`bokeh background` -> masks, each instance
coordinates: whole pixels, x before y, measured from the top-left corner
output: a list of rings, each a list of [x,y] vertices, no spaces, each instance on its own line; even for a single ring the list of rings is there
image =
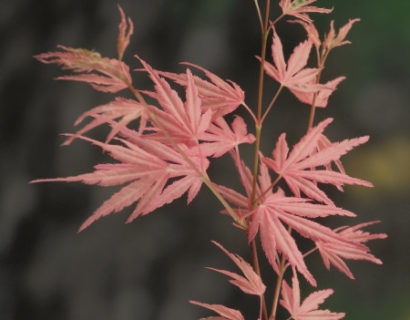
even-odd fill
[[[112,95],[95,92],[84,84],[52,81],[53,77],[62,74],[57,66],[43,66],[31,57],[35,54],[54,50],[57,44],[94,49],[107,56],[114,56],[118,21],[117,1],[107,0],[3,0],[0,4],[0,170],[0,319],[106,320],[153,319],[195,319],[212,313],[189,304],[189,299],[228,305],[242,310],[247,319],[256,319],[257,299],[246,297],[221,276],[203,268],[207,266],[234,269],[233,264],[209,241],[213,238],[249,260],[250,256],[245,237],[231,225],[230,219],[219,214],[220,207],[206,189],[187,209],[184,198],[128,225],[123,224],[130,210],[104,218],[79,235],[76,229],[113,190],[77,184],[27,184],[31,179],[72,175],[90,170],[92,165],[106,159],[96,148],[79,141],[69,147],[60,148],[60,133],[73,131],[73,123],[77,116],[91,107],[110,101]],[[348,187],[343,194],[330,190],[338,205],[358,213],[357,221],[382,220],[381,224],[368,228],[373,232],[387,232],[390,238],[371,242],[372,252],[384,261],[384,266],[363,262],[349,262],[357,279],[351,281],[334,269],[328,273],[316,257],[308,261],[318,278],[319,288],[335,288],[335,293],[325,305],[335,311],[345,311],[349,320],[410,320],[410,246],[409,235],[410,155],[409,124],[410,116],[410,2],[398,0],[378,0],[366,1],[347,0],[343,1],[319,1],[318,5],[336,8],[330,16],[313,15],[322,33],[327,31],[330,19],[335,19],[338,28],[350,18],[360,17],[362,21],[355,25],[349,37],[354,44],[335,50],[330,57],[323,79],[344,75],[348,78],[333,95],[327,109],[319,110],[317,118],[335,117],[336,121],[327,131],[333,141],[370,133],[371,141],[344,158],[349,174],[373,181],[377,188]],[[177,62],[190,61],[238,83],[247,93],[247,104],[254,106],[256,99],[257,65],[260,37],[252,0],[121,0],[120,4],[135,23],[135,33],[125,59],[132,67],[139,67],[132,53],[137,53],[157,68],[176,72],[184,70]],[[270,152],[279,133],[286,130],[294,142],[304,134],[309,109],[285,91],[266,124],[262,146],[265,153]],[[287,54],[306,36],[301,28],[281,21],[278,26]],[[215,162],[209,174],[222,184],[238,185],[228,158]],[[143,74],[135,73],[136,87],[149,88],[149,83]],[[266,83],[266,101],[272,98],[276,84],[268,79]],[[265,278],[273,282],[268,266],[263,262]],[[273,1],[273,17],[278,15],[277,1]],[[93,137],[104,136],[104,130],[94,130]],[[302,282],[306,294],[311,290]],[[328,223],[349,223],[343,220]]]

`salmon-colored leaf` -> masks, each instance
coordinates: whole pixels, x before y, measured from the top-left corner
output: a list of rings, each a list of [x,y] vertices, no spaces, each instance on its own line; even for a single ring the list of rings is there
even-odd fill
[[[210,268],[209,269],[219,272],[228,276],[232,278],[230,282],[240,288],[244,292],[248,294],[262,296],[266,288],[261,279],[259,275],[254,271],[253,267],[237,254],[232,254],[216,241],[212,242],[219,247],[238,267],[242,272],[245,277],[242,276],[235,273],[220,269]]]

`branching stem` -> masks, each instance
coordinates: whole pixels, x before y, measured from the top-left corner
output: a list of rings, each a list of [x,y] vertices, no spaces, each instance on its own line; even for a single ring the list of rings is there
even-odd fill
[[[273,106],[277,99],[284,86],[281,84],[279,88],[271,101],[268,107],[264,113],[263,117],[262,117],[261,121],[262,125],[267,116],[269,112]]]
[[[282,255],[281,261],[279,267],[278,265],[279,273],[277,280],[273,299],[272,308],[271,314],[269,320],[275,320],[276,316],[277,308],[279,300],[280,292],[284,274],[286,270],[285,265],[285,257]]]

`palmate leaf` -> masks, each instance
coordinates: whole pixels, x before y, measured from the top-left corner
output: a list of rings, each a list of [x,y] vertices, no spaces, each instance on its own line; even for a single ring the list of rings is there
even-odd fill
[[[43,53],[35,56],[40,62],[48,64],[54,63],[60,65],[64,69],[71,70],[76,74],[57,77],[58,80],[71,80],[89,83],[95,89],[99,91],[115,93],[127,88],[132,82],[128,65],[121,61],[123,54],[129,43],[130,37],[133,32],[133,24],[130,18],[128,18],[128,23],[122,8],[118,6],[121,16],[121,22],[119,26],[119,33],[117,41],[117,48],[119,59],[112,59],[103,57],[97,52],[81,48],[73,48],[59,45],[60,51]]]
[[[218,317],[204,318],[203,319],[213,319],[232,320],[244,320],[244,318],[240,311],[230,308],[227,307],[223,305],[215,304],[208,304],[195,301],[191,300],[190,303],[193,304],[209,309],[219,314],[222,317]]]
[[[127,99],[118,97],[113,101],[104,105],[98,106],[84,113],[76,120],[75,125],[77,125],[84,121],[88,117],[94,118],[93,120],[67,139],[62,145],[69,145],[74,139],[99,126],[120,118],[121,120],[115,123],[105,141],[107,143],[111,141],[118,133],[121,129],[125,127],[131,122],[137,119],[140,119],[138,132],[142,133],[145,130],[148,117],[145,106],[138,102],[132,99]]]
[[[198,89],[194,81],[193,75],[188,68],[186,72],[187,83],[186,90],[186,103],[182,101],[175,90],[173,90],[165,79],[161,77],[159,72],[153,69],[150,65],[140,58],[136,56],[140,61],[153,82],[155,87],[155,92],[149,94],[156,99],[163,109],[163,110],[153,108],[152,111],[164,127],[167,133],[177,138],[182,139],[181,142],[188,144],[197,144],[201,140],[204,133],[208,128],[211,122],[212,114],[212,110],[203,111],[202,102],[199,96]]]
[[[118,5],[118,8],[120,12],[121,17],[121,21],[119,25],[119,32],[117,40],[117,48],[118,56],[119,60],[122,60],[123,55],[130,42],[130,38],[133,33],[134,29],[134,27],[133,23],[131,19],[126,17],[124,12],[120,5]]]
[[[194,82],[198,89],[199,94],[202,101],[202,108],[205,110],[212,110],[213,114],[213,120],[232,112],[244,101],[245,95],[242,89],[235,83],[231,81],[227,82],[222,79],[211,72],[197,65],[189,63],[184,63],[184,64],[198,69],[204,72],[210,81],[204,80],[198,76],[194,76]],[[159,71],[159,74],[174,81],[180,85],[187,86],[188,82],[187,76],[183,73],[179,74],[167,72]]]
[[[33,183],[58,181],[67,182],[82,182],[88,184],[97,184],[103,186],[114,186],[127,184],[103,203],[82,225],[78,231],[82,231],[98,219],[111,213],[120,211],[124,208],[136,203],[136,207],[126,222],[130,222],[138,216],[147,214],[160,207],[180,197],[188,191],[188,202],[192,201],[199,191],[202,181],[195,170],[187,163],[181,155],[177,153],[170,147],[156,141],[150,142],[148,137],[144,137],[145,144],[149,144],[151,149],[147,150],[130,140],[119,139],[123,145],[115,145],[104,143],[81,136],[76,137],[88,141],[100,147],[119,163],[105,164],[96,165],[93,172],[70,177],[49,179],[39,179],[32,181]],[[190,160],[196,164],[200,163],[202,170],[206,170],[209,164],[206,159],[200,159],[194,157]],[[121,134],[127,137],[127,130],[121,129]],[[168,154],[164,159],[157,155]],[[168,185],[170,179],[176,180]],[[134,136],[135,141],[139,140]]]
[[[355,23],[361,20],[357,18],[355,19],[349,19],[349,20],[345,25],[340,28],[337,34],[334,28],[334,21],[332,20],[330,24],[330,29],[323,42],[323,47],[327,49],[326,50],[330,51],[331,49],[351,43],[350,41],[346,40],[345,39],[347,35],[352,27],[354,23]]]
[[[215,241],[212,242],[219,247],[238,267],[241,270],[245,277],[229,271],[213,268],[208,267],[208,269],[225,274],[233,279],[228,281],[239,288],[244,292],[248,294],[260,296],[264,293],[266,288],[261,279],[259,275],[254,271],[253,267],[237,254],[232,254],[221,245]]]
[[[207,155],[217,158],[223,155],[236,147],[240,144],[247,143],[252,143],[256,140],[252,134],[248,134],[246,124],[242,117],[236,116],[232,124],[232,130],[223,117],[216,119],[202,137],[205,142],[201,144],[202,151]]]
[[[313,128],[295,145],[290,153],[285,137],[285,132],[280,136],[272,154],[272,158],[262,157],[262,161],[271,169],[283,177],[294,194],[300,198],[301,191],[310,198],[314,200],[328,204],[333,205],[332,201],[323,191],[318,188],[317,183],[323,183],[332,184],[338,187],[344,184],[354,184],[372,187],[371,183],[363,180],[351,177],[342,172],[338,172],[327,169],[318,169],[317,167],[327,167],[331,162],[339,160],[339,158],[355,147],[368,141],[369,137],[365,136],[331,144],[317,151],[321,139],[323,131],[332,120],[328,118]]]
[[[334,9],[329,9],[316,7],[310,5],[318,0],[280,0],[279,5],[282,9],[283,15],[290,15],[307,22],[312,22],[308,14],[309,13],[330,13]]]
[[[336,90],[339,83],[346,79],[344,76],[342,76],[329,81],[321,86],[317,92],[308,92],[304,90],[299,91],[296,87],[292,91],[299,100],[301,102],[310,105],[314,104],[316,108],[317,107],[324,108],[327,106],[329,98],[334,91]],[[316,79],[311,79],[311,83],[312,85],[316,83]],[[306,84],[309,85],[309,83]]]
[[[312,42],[307,40],[301,43],[295,48],[288,61],[288,63],[285,62],[282,43],[275,29],[273,31],[272,54],[274,65],[266,61],[264,67],[266,74],[278,81],[281,85],[286,87],[299,98],[302,98],[302,93],[309,94],[314,94],[324,87],[315,83],[316,77],[320,70],[316,68],[305,68],[312,48]]]
[[[280,302],[283,307],[288,311],[294,320],[338,320],[344,318],[345,314],[343,313],[335,313],[328,310],[319,310],[319,305],[323,303],[334,291],[331,289],[317,291],[312,293],[301,303],[300,294],[300,288],[298,278],[295,270],[293,270],[292,287],[289,286],[286,281],[283,281],[282,288],[282,299]]]
[[[347,275],[349,278],[354,279],[354,276],[343,259],[362,260],[366,260],[378,264],[382,264],[382,261],[371,254],[369,248],[363,244],[371,240],[378,239],[383,239],[387,237],[387,235],[383,233],[379,234],[372,234],[360,230],[365,227],[380,222],[378,221],[370,221],[372,222],[362,223],[352,227],[343,227],[333,230],[336,232],[342,237],[350,241],[358,246],[353,246],[346,247],[339,244],[325,242],[323,241],[317,241],[316,244],[326,268],[330,270],[330,265],[333,265],[343,273]]]
[[[44,53],[35,56],[35,58],[44,63],[48,64],[55,63],[60,65],[65,69],[69,69],[78,74],[57,77],[56,79],[61,80],[71,80],[89,83],[93,88],[99,91],[115,93],[128,87],[127,83],[131,83],[131,77],[129,73],[129,67],[124,63],[116,59],[103,58],[99,53],[83,49],[72,48],[63,46],[59,46],[62,51]]]
[[[286,197],[282,191],[280,191],[267,197],[263,203],[260,203],[253,214],[251,225],[249,229],[249,241],[253,240],[259,231],[261,241],[265,254],[275,271],[278,272],[277,259],[277,251],[286,257],[290,264],[298,269],[312,285],[316,285],[316,282],[306,266],[302,254],[298,248],[295,240],[289,233],[283,224],[284,223],[305,237],[315,241],[321,240],[330,243],[334,243],[343,246],[353,246],[350,242],[339,235],[330,229],[307,218],[325,217],[331,215],[354,216],[354,214],[346,210],[333,206],[308,203],[308,199],[297,198],[293,197]]]

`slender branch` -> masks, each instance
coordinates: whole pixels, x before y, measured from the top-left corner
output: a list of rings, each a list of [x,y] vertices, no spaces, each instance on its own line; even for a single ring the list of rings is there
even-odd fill
[[[258,256],[256,243],[254,239],[251,243],[252,256],[253,266],[256,273],[260,276],[262,276],[261,275]],[[266,304],[265,300],[264,295],[262,295],[260,296],[261,308],[260,317],[262,317],[264,319],[268,319]]]
[[[278,17],[271,23],[271,27],[272,27],[280,20],[286,15],[282,13],[279,17]]]
[[[309,118],[308,123],[308,127],[307,131],[309,131],[313,126],[315,114],[316,106],[316,101],[318,93],[314,93],[313,100],[311,106]],[[329,53],[329,51],[325,51],[327,52],[322,53],[321,57],[318,56],[318,66],[319,72],[316,78],[316,84],[319,84],[322,70],[323,70],[324,65]]]
[[[272,309],[271,314],[269,319],[271,320],[275,320],[280,293],[281,286],[283,279],[284,274],[286,269],[284,268],[285,266],[285,257],[282,255],[281,261],[279,267],[279,273],[276,284],[273,300]]]
[[[259,195],[257,199],[255,199],[255,203],[256,203],[268,192],[279,182],[282,177],[282,175],[279,175],[271,184],[268,188],[267,188]]]
[[[257,121],[256,117],[255,115],[250,108],[245,102],[246,101],[243,101],[241,102],[243,107],[246,109],[253,119],[256,125]]]
[[[318,247],[315,247],[311,249],[310,250],[303,254],[303,258],[305,258],[318,250]],[[290,265],[289,261],[285,266],[285,271]]]
[[[269,112],[273,106],[277,99],[284,86],[281,84],[279,88],[274,96],[271,101],[268,107],[264,113],[262,117],[261,121],[262,125]]]
[[[261,30],[262,34],[263,32],[263,24],[262,17],[260,9],[258,2],[258,0],[254,0],[254,2],[257,12],[260,26]]]
[[[256,135],[254,155],[253,178],[252,187],[251,202],[254,206],[254,202],[256,193],[256,183],[258,171],[259,153],[261,133],[262,104],[263,93],[264,75],[264,66],[266,54],[266,50],[267,38],[269,31],[268,23],[269,23],[270,4],[270,0],[266,0],[266,4],[265,19],[263,29],[261,43],[261,54],[259,74],[258,92],[257,109]]]

